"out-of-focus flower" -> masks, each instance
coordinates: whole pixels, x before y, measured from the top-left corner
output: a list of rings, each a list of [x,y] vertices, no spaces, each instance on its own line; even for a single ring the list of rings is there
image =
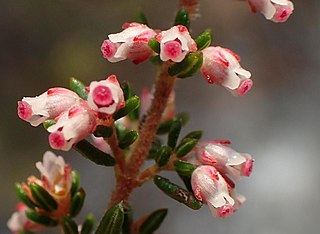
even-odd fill
[[[228,49],[220,47],[208,47],[203,50],[203,64],[201,68],[201,72],[206,79],[208,83],[221,85],[231,92],[234,95],[245,95],[251,88],[253,84],[252,80],[250,79],[251,73],[241,67],[239,63],[240,57],[232,51]]]
[[[278,23],[287,21],[287,20],[292,13],[294,9],[294,6],[292,2],[288,0],[248,0],[248,2],[253,12],[261,12],[265,17],[267,19]]]
[[[45,228],[44,226],[33,222],[28,219],[27,218],[25,213],[28,208],[24,203],[19,203],[16,207],[16,211],[12,214],[11,218],[8,220],[7,225],[11,232],[15,234],[17,234],[25,232],[36,232],[44,229]]]
[[[151,104],[153,97],[153,89],[150,93],[150,91],[148,88],[144,88],[142,91],[141,96],[140,94],[141,99],[140,112],[140,116],[143,116],[147,114],[147,111]],[[167,105],[162,115],[160,122],[164,122],[174,117],[175,113],[175,93],[176,92],[172,91],[169,96],[168,100]]]
[[[110,115],[117,111],[125,106],[124,95],[116,76],[111,74],[106,80],[99,81],[95,81],[91,82],[89,87],[88,102],[89,106],[94,110],[98,111],[98,112]]]
[[[28,195],[31,200],[34,201],[32,194],[28,185],[32,183],[35,183],[39,185],[50,194],[57,204],[57,208],[49,213],[46,211],[42,211],[46,214],[51,218],[55,219],[59,219],[68,214],[69,210],[70,210],[71,194],[72,177],[71,174],[72,169],[70,165],[65,163],[64,159],[60,156],[56,156],[53,152],[47,151],[43,157],[43,162],[37,162],[36,165],[37,169],[39,170],[41,175],[41,180],[31,175],[28,179],[28,184],[23,184],[23,188]]]
[[[160,58],[162,61],[166,61],[170,60],[174,62],[181,62],[189,52],[193,52],[197,50],[197,46],[194,40],[192,39],[188,30],[185,26],[181,25],[176,25],[178,26],[174,26],[168,30],[160,32],[156,37],[157,40],[160,44]]]
[[[203,202],[207,204],[213,216],[217,216],[223,218],[230,216],[234,213],[234,207],[233,207],[235,203],[234,199],[230,195],[228,185],[224,178],[220,174],[215,167],[207,165],[203,165],[196,168],[192,174],[191,179],[192,190],[193,190],[195,196],[198,200]]]
[[[234,178],[238,179],[242,176],[250,176],[252,169],[253,165],[253,161],[252,157],[248,154],[244,153],[239,153],[227,146],[213,141],[208,141],[210,142],[206,142],[200,143],[197,147],[196,154],[198,161],[202,163],[202,164],[211,165],[215,166],[221,173],[226,174],[231,174]]]
[[[106,153],[111,154],[112,152],[112,151],[109,144],[107,143],[103,137],[96,137],[93,135],[92,134],[92,138],[94,146],[98,148],[100,150]]]
[[[132,22],[134,23],[125,23],[123,26],[123,31],[115,34],[111,34],[107,37],[110,39],[104,41],[101,47],[101,51],[104,57],[111,62],[117,62],[122,60],[129,59],[136,63],[140,63],[146,60],[152,56],[153,52],[148,45],[149,40],[153,38],[157,33],[152,29],[143,24]]]
[[[82,101],[80,103],[71,107],[68,111],[66,111],[56,118],[56,123],[48,128],[47,131],[51,133],[49,136],[49,143],[52,148],[67,151],[76,143],[83,139],[89,135],[95,130],[96,124],[96,116],[94,111],[90,108],[86,102]]]
[[[40,95],[36,97],[23,97],[22,101],[18,101],[18,116],[22,119],[28,122],[33,126],[37,126],[43,122],[48,119],[53,119],[59,115],[63,112],[67,110],[73,105],[79,102],[80,98],[77,94],[67,89],[57,87],[59,88],[52,88]]]

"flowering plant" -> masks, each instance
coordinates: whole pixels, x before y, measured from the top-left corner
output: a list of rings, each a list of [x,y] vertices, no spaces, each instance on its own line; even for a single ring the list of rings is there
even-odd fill
[[[248,153],[239,153],[232,149],[230,140],[213,140],[201,141],[202,131],[193,131],[181,137],[181,131],[189,117],[184,113],[176,113],[174,85],[177,81],[194,76],[199,70],[208,83],[223,86],[235,96],[245,96],[253,86],[250,72],[240,66],[240,56],[229,49],[218,46],[211,46],[212,38],[210,31],[205,31],[196,37],[191,36],[190,23],[197,15],[198,0],[180,0],[180,9],[176,15],[174,26],[166,30],[152,29],[143,14],[134,22],[124,24],[122,32],[111,34],[103,42],[101,47],[102,57],[113,63],[128,59],[137,64],[150,60],[159,69],[152,90],[144,89],[139,98],[128,81],[121,82],[116,75],[112,74],[99,81],[93,81],[87,85],[74,78],[70,78],[70,89],[59,87],[52,88],[37,97],[24,97],[18,104],[18,116],[33,126],[42,125],[48,132],[48,140],[52,149],[66,151],[73,149],[95,164],[114,168],[116,184],[107,209],[96,228],[94,226],[94,217],[89,214],[82,224],[78,225],[74,218],[80,212],[85,199],[85,191],[80,185],[78,172],[72,170],[62,157],[48,151],[43,155],[43,162],[35,163],[41,177],[30,176],[25,183],[16,184],[16,191],[21,202],[8,222],[8,226],[13,233],[33,233],[51,226],[60,226],[65,233],[112,233],[153,233],[161,224],[167,213],[167,209],[159,209],[140,219],[133,220],[129,197],[135,189],[151,180],[164,194],[194,210],[200,209],[204,203],[208,206],[213,216],[223,218],[233,215],[245,201],[245,197],[237,193],[233,179],[237,180],[244,176],[249,177],[252,171],[254,159]],[[286,0],[247,0],[253,12],[261,12],[266,18],[275,22],[285,22],[293,11],[293,2]],[[158,174],[162,171],[175,171],[184,183],[183,187]],[[148,159],[154,162],[148,167],[143,167]]]

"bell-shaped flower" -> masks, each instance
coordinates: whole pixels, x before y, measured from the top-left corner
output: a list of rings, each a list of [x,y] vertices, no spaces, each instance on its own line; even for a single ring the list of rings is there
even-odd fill
[[[67,151],[76,143],[82,140],[92,133],[95,129],[96,125],[96,116],[94,111],[88,106],[86,102],[81,101],[81,103],[73,106],[67,111],[66,111],[56,118],[56,123],[48,128],[47,131],[50,132],[49,139],[49,143],[52,148]]]
[[[287,21],[287,20],[292,13],[294,9],[294,6],[292,2],[288,0],[248,0],[249,6],[250,6],[252,11],[255,12],[261,12],[265,17],[267,19],[277,23]]]
[[[14,212],[10,218],[7,223],[7,225],[11,232],[15,234],[36,232],[45,229],[45,226],[38,224],[33,222],[27,218],[25,213],[28,208],[24,203],[19,203],[16,207],[16,211]]]
[[[142,117],[146,115],[148,110],[151,105],[154,94],[153,96],[154,89],[153,88],[151,92],[148,88],[144,88],[140,96],[141,97],[140,114]],[[161,117],[160,123],[164,122],[174,117],[175,113],[176,113],[175,110],[176,105],[175,104],[175,93],[176,92],[172,91],[171,92],[168,99],[166,107]]]
[[[91,82],[89,87],[88,102],[89,106],[94,110],[100,113],[111,115],[118,110],[125,106],[124,95],[119,83],[115,75],[111,75],[105,80],[99,81],[95,81]]]
[[[197,146],[196,153],[197,158],[200,163],[207,165],[212,165],[216,167],[221,173],[226,174],[232,175],[234,178],[238,179],[242,176],[250,176],[253,166],[253,161],[254,161],[250,155],[245,153],[239,153],[227,146],[216,141],[209,141],[201,143]]]
[[[192,189],[196,198],[206,204],[207,204],[213,216],[217,216],[223,218],[227,217],[233,214],[234,210],[234,206],[235,202],[233,198],[230,196],[228,184],[215,167],[207,165],[203,165],[196,168],[192,174],[191,181]]]
[[[111,62],[117,62],[122,60],[129,59],[136,63],[140,63],[148,59],[152,56],[153,52],[151,48],[148,45],[149,40],[153,38],[157,33],[152,29],[143,24],[132,22],[134,23],[125,23],[123,26],[123,31],[115,34],[111,34],[107,37],[110,39],[104,41],[101,47],[101,51],[104,57]]]
[[[203,50],[203,64],[201,68],[201,71],[208,83],[221,85],[231,92],[234,95],[245,95],[251,88],[253,84],[252,80],[250,79],[251,73],[241,67],[239,63],[240,57],[232,51],[228,49],[220,47],[208,47]]]
[[[39,171],[41,175],[41,180],[33,176],[29,176],[27,184],[23,183],[23,188],[26,193],[32,201],[36,203],[35,199],[31,193],[30,184],[35,183],[42,187],[46,192],[48,192],[57,204],[57,208],[49,212],[50,211],[41,210],[41,208],[37,208],[38,212],[45,214],[51,218],[57,220],[63,217],[69,213],[70,209],[71,195],[72,177],[71,173],[72,169],[70,165],[65,163],[64,159],[60,156],[56,156],[53,152],[47,151],[43,156],[43,162],[37,162],[36,166]]]
[[[18,101],[18,116],[22,119],[28,122],[33,126],[37,126],[43,122],[48,119],[53,119],[59,115],[63,112],[67,110],[73,105],[79,102],[80,98],[77,94],[67,89],[57,87],[59,88],[52,88],[40,95],[36,97],[23,97],[22,101]]]
[[[160,44],[160,58],[162,61],[166,61],[170,60],[174,62],[181,62],[189,52],[193,52],[197,50],[197,46],[195,42],[190,35],[189,31],[188,30],[185,26],[181,25],[176,25],[178,26],[174,26],[168,30],[160,32],[156,37],[157,40]]]

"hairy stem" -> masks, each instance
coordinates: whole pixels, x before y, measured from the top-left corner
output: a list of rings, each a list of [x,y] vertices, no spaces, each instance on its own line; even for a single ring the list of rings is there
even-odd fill
[[[109,207],[118,202],[122,200],[127,201],[131,192],[135,188],[139,185],[138,181],[140,169],[147,157],[150,149],[158,127],[162,114],[165,109],[170,94],[174,86],[176,78],[169,75],[168,72],[169,63],[163,63],[160,68],[157,77],[155,84],[155,88],[154,97],[151,105],[148,111],[147,116],[140,132],[138,140],[127,164],[126,165],[126,169],[117,179],[117,184],[109,204]]]

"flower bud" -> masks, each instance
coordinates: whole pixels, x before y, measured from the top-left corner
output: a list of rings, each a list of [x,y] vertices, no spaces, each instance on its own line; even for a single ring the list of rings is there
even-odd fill
[[[240,57],[232,51],[228,49],[220,47],[208,47],[203,50],[203,64],[201,68],[201,72],[209,84],[216,84],[220,85],[224,87],[231,92],[235,96],[239,95],[242,96],[246,94],[251,88],[253,84],[252,80],[250,79],[251,73],[241,67],[239,63]]]
[[[112,75],[105,80],[99,81],[95,81],[91,82],[89,87],[88,102],[89,106],[94,110],[98,112],[110,115],[114,113],[125,106],[124,95],[116,76]]]
[[[265,17],[267,19],[277,23],[281,23],[287,21],[287,20],[292,13],[294,9],[294,6],[292,2],[288,0],[248,0],[249,5],[251,8],[252,12],[261,12]]]
[[[197,50],[197,46],[195,42],[191,37],[188,30],[185,26],[181,25],[177,25],[166,31],[163,31],[159,33],[156,37],[156,38],[160,44],[160,58],[162,61],[166,61],[170,60],[174,62],[181,62],[189,52],[193,52]]]
[[[69,110],[64,112],[56,121],[56,123],[48,128],[47,131],[50,132],[49,139],[49,143],[52,148],[67,151],[76,143],[82,140],[89,135],[92,134],[95,129],[96,125],[96,118],[95,114],[83,100],[80,104],[72,106]]]
[[[235,204],[234,199],[230,196],[228,186],[224,179],[216,169],[212,166],[203,165],[194,170],[192,174],[191,181],[192,188],[195,196],[198,200],[203,202],[207,204],[211,212],[214,216],[218,216],[223,218],[229,216],[233,213],[233,205]]]
[[[110,39],[104,41],[101,47],[101,51],[103,55],[103,57],[107,59],[111,62],[117,62],[122,60],[129,59],[136,63],[140,63],[148,59],[152,56],[153,52],[151,48],[148,45],[149,40],[156,35],[155,31],[143,24],[132,22],[134,23],[127,23],[123,25],[124,30],[121,33],[111,34],[107,37]]]
[[[242,176],[250,176],[252,169],[254,160],[252,158],[249,154],[241,153],[236,152],[236,151],[229,147],[213,141],[209,142],[204,142],[200,144],[196,151],[197,159],[202,163],[206,165],[210,165],[214,166],[222,173],[229,174],[233,176],[234,178],[238,179]]]
[[[52,88],[47,91],[39,96],[35,97],[23,97],[22,101],[18,101],[18,116],[22,119],[28,122],[33,126],[37,126],[44,122],[45,120],[50,119],[54,119],[63,112],[69,109],[70,107],[79,102],[80,98],[77,94],[67,89],[57,87],[59,88]]]

